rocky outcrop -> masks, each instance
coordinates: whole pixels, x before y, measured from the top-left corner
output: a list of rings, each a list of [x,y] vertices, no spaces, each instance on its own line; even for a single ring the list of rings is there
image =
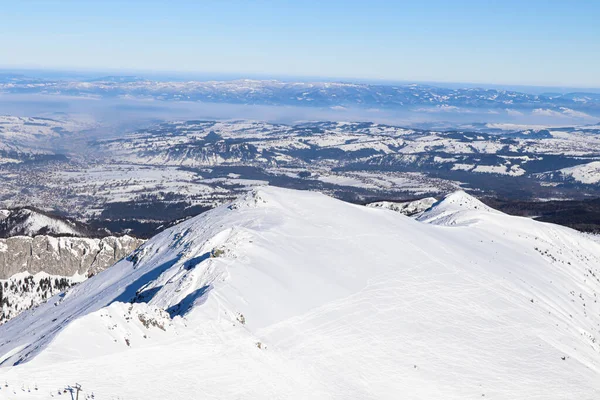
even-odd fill
[[[111,236],[100,239],[79,238],[71,237],[56,237],[42,235],[34,237],[18,236],[0,240],[0,279],[6,279],[20,272],[26,272],[33,274],[44,272],[51,275],[66,276],[94,274],[105,269],[130,253],[143,243],[143,240],[127,236],[117,237]]]
[[[432,197],[422,199],[413,201],[403,202],[394,202],[384,201],[367,204],[367,207],[376,208],[382,208],[387,209],[401,213],[408,216],[412,216],[427,210],[433,206],[438,200]]]

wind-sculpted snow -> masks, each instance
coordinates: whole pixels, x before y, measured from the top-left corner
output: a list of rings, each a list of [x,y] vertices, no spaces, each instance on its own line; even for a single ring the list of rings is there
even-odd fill
[[[0,374],[9,386],[0,388],[0,398],[45,398],[67,385],[82,383],[85,396],[94,393],[96,398],[196,398],[397,399],[399,395],[409,398],[591,399],[600,397],[600,304],[600,244],[573,230],[498,213],[464,193],[456,193],[435,204],[419,221],[394,212],[349,204],[315,193],[265,187],[158,234],[125,260],[0,327]]]

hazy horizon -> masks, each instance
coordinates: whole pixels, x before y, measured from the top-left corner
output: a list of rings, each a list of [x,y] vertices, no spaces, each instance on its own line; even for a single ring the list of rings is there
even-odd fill
[[[335,76],[339,79],[416,82],[470,82],[480,84],[588,88],[600,87],[600,78],[594,69],[600,60],[600,27],[596,20],[599,4],[581,0],[576,4],[542,0],[490,2],[429,0],[417,3],[376,0],[367,3],[359,1],[301,2],[200,2],[181,0],[167,3],[156,1],[93,1],[47,0],[8,3],[3,8],[3,21],[0,32],[0,66],[11,68],[141,71],[173,71],[178,74],[209,74],[213,71],[226,75],[307,76]]]

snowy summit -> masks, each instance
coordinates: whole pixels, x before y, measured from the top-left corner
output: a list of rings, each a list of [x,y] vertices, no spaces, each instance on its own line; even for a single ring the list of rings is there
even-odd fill
[[[447,197],[415,219],[386,210],[349,204],[317,193],[266,187],[258,188],[239,199],[163,231],[116,265],[0,326],[0,398],[49,398],[67,385],[81,384],[85,394],[100,399],[216,398],[223,399],[475,399],[585,399],[600,398],[600,245],[571,229],[501,214],[461,191]]]

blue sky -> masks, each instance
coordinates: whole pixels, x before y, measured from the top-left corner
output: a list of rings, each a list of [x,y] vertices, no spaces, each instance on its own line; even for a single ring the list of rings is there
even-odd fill
[[[133,71],[166,71],[245,76],[305,76],[397,81],[424,81],[600,87],[600,42],[600,1],[503,0],[341,1],[231,1],[173,0],[169,1],[57,0],[29,1],[0,0],[0,68],[13,68],[113,70],[125,73]]]

